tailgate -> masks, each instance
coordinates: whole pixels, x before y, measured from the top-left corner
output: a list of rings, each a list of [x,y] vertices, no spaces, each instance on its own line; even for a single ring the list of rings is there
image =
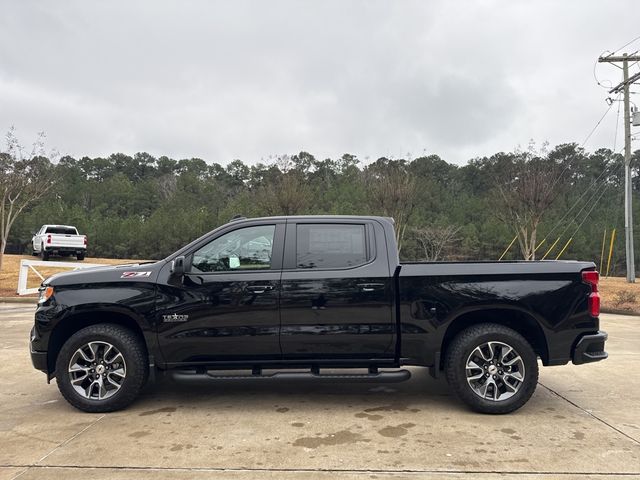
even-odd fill
[[[74,248],[81,249],[85,248],[85,235],[59,234],[47,234],[51,236],[51,242],[46,244],[49,248],[53,247],[57,247]]]

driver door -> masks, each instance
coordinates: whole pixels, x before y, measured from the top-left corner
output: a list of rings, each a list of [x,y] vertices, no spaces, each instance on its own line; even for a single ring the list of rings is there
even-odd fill
[[[159,343],[168,364],[224,363],[238,361],[246,362],[281,359],[279,339],[279,297],[285,224],[272,221],[268,223],[232,226],[187,256],[187,271],[181,283],[167,275],[167,282],[159,282],[158,324]]]

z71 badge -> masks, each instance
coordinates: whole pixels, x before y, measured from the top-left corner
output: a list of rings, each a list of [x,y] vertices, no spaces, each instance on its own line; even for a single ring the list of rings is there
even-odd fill
[[[120,278],[125,278],[144,277],[148,277],[151,275],[151,271],[132,271],[128,272],[123,272]]]

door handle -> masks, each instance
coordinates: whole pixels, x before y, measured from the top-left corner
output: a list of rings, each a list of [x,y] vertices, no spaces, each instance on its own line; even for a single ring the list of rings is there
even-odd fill
[[[363,293],[364,292],[370,292],[384,288],[385,284],[381,283],[363,283],[357,285]]]
[[[265,291],[269,291],[273,290],[274,287],[271,285],[252,285],[247,287],[248,288],[246,289],[255,294],[261,294],[265,292]]]

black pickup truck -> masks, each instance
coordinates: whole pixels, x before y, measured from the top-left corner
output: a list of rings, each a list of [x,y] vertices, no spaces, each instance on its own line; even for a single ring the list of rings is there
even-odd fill
[[[54,275],[43,282],[29,345],[33,364],[51,379],[55,377],[62,395],[76,408],[94,413],[122,409],[134,400],[149,378],[161,371],[186,381],[232,378],[319,378],[337,381],[405,381],[411,374],[403,366],[429,367],[433,376],[444,375],[457,396],[477,412],[508,413],[525,405],[537,386],[539,358],[543,365],[581,364],[607,359],[604,349],[607,334],[599,330],[598,274],[593,263],[572,261],[440,263],[400,263],[391,218],[344,216],[297,216],[234,220],[199,238],[163,260],[154,263],[94,268]]]

